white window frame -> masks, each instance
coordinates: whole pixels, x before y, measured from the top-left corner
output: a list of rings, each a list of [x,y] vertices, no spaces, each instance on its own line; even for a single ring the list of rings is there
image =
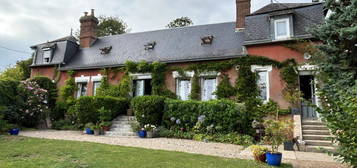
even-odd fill
[[[290,29],[290,19],[288,18],[283,18],[281,19],[275,19],[274,22],[274,32],[275,40],[279,40],[290,39],[291,35],[290,34],[291,30]],[[278,36],[277,25],[278,22],[286,22],[286,30],[287,34],[284,36]]]
[[[91,76],[92,86],[92,92],[94,97],[96,94],[96,89],[98,88],[95,88],[95,83],[98,83],[99,82],[100,83],[102,79],[104,77],[100,74],[96,75],[98,76]],[[100,85],[99,83],[99,87],[100,87]]]
[[[152,74],[150,73],[130,73],[129,75],[132,80],[132,84],[134,84],[134,80],[139,80],[152,79]],[[132,90],[131,93],[132,96],[136,96],[134,95],[135,91],[135,90]],[[143,85],[144,89],[145,89],[145,82]],[[145,90],[144,91],[145,94]],[[140,94],[139,96],[141,96]]]
[[[86,76],[82,75],[79,77],[75,77],[75,82],[77,87],[78,85],[79,84],[86,83],[87,86],[86,95],[88,94],[88,84],[90,80],[90,76]],[[76,98],[78,98],[82,96],[81,94],[80,96],[81,87],[83,86],[79,87],[76,94]]]
[[[214,93],[217,90],[218,84],[218,77],[221,73],[219,72],[211,71],[209,72],[205,72],[200,74],[199,77],[200,75],[201,91],[201,99],[202,101],[206,101],[214,99],[217,99],[217,96],[214,94],[212,95],[212,99],[209,99],[205,100],[203,96],[205,84],[204,86],[204,80],[209,79],[215,79],[215,86]]]
[[[50,48],[44,48],[42,49],[43,53],[43,63],[46,63],[46,64],[50,63],[52,58],[51,59],[53,52],[52,54],[53,50]],[[49,55],[45,57],[45,53],[48,52],[49,52]],[[46,60],[46,58],[48,58],[48,63]]]
[[[180,87],[180,81],[185,80],[185,81],[189,81],[189,87],[188,94],[189,92],[188,96],[189,95],[191,94],[192,84],[192,80],[190,77],[189,79],[185,78],[176,78],[176,95],[182,100],[189,100],[189,96],[187,99],[182,99],[181,95],[180,94],[180,90],[181,92]]]
[[[192,71],[188,71],[184,72],[185,74],[185,76],[181,76],[178,71],[173,71],[172,74],[173,78],[174,78],[176,83],[176,87],[175,92],[176,90],[176,95],[182,100],[180,96],[180,89],[179,85],[180,80],[189,80],[190,82],[190,87],[189,94],[191,94],[192,82],[192,77],[194,76],[194,72]]]
[[[266,83],[266,91],[267,93],[266,100],[263,100],[263,103],[267,103],[269,101],[270,97],[270,74],[272,70],[272,66],[271,65],[267,66],[252,65],[251,67],[251,71],[254,72],[260,72],[265,71],[267,72]]]

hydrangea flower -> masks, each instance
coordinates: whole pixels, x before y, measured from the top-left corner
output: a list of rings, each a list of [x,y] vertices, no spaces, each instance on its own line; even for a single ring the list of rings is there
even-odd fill
[[[170,119],[171,121],[175,121],[176,120],[175,117],[171,117]]]
[[[202,122],[201,123],[204,121],[205,117],[205,115],[200,115],[198,118],[198,122]]]
[[[180,119],[177,119],[176,121],[176,125],[177,123],[178,125],[181,123]]]

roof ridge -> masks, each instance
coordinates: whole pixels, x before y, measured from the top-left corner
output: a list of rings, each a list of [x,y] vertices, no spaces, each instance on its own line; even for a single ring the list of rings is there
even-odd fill
[[[183,29],[181,30],[187,29],[200,27],[207,26],[215,25],[226,24],[233,24],[231,23],[235,24],[235,22],[234,21],[230,21],[228,22],[214,23],[208,24],[196,25],[180,27],[172,28],[161,29],[153,30],[144,31],[129,33],[125,33],[121,34],[113,35],[98,37],[98,39],[108,38],[110,37],[121,36],[128,35],[139,34],[155,32],[166,31],[178,30]]]

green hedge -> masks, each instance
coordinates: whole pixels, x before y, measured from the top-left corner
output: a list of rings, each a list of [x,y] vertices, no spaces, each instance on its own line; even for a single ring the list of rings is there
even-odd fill
[[[79,124],[83,125],[87,123],[95,123],[99,122],[100,115],[99,110],[103,107],[105,108],[104,109],[112,112],[111,116],[111,120],[121,114],[126,114],[129,104],[128,100],[125,98],[120,98],[107,96],[103,97],[97,96],[83,96],[76,100],[75,99],[75,104],[70,108],[69,112],[72,117],[71,118],[75,120]]]
[[[187,131],[194,131],[198,133],[207,133],[211,134],[216,133],[220,133],[239,132],[241,128],[240,125],[242,123],[241,116],[245,109],[244,105],[235,103],[234,101],[224,99],[222,100],[213,100],[204,102],[200,101],[196,101],[166,100],[165,103],[165,110],[163,119],[165,127],[172,129],[183,129]]]
[[[140,124],[142,126],[146,124],[150,124],[157,125],[155,126],[161,125],[162,118],[164,109],[165,97],[153,95],[154,96],[141,96],[133,98],[131,102],[131,106],[137,120]]]

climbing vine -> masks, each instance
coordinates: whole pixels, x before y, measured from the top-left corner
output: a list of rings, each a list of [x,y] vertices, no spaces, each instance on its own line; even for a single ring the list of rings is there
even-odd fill
[[[216,94],[218,99],[226,98],[230,98],[234,96],[235,96],[236,91],[235,87],[232,86],[230,82],[230,79],[228,75],[224,74],[221,81],[217,87],[217,89],[215,93]]]
[[[67,73],[69,77],[65,82],[65,84],[61,91],[61,96],[64,101],[68,102],[72,100],[74,100],[74,95],[77,89],[77,87],[75,83],[74,74],[76,72],[72,71],[68,71]]]

